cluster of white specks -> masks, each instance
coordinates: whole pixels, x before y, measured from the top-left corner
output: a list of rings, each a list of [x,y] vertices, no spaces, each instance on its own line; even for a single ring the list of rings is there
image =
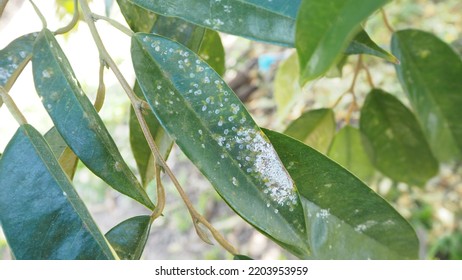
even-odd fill
[[[217,18],[212,18],[214,19],[205,19],[203,22],[204,24],[213,28],[213,29],[217,29],[221,26],[225,24],[224,23],[221,19]]]
[[[369,220],[365,222],[365,223],[357,225],[354,229],[356,232],[361,233],[367,230],[376,225],[377,225],[377,222],[372,220]]]
[[[46,69],[42,71],[42,77],[45,78],[50,78],[52,74],[52,72],[53,71],[49,70]]]
[[[236,178],[234,177],[232,177],[232,183],[234,186],[238,186],[238,182]]]
[[[321,209],[320,211],[316,213],[316,216],[317,218],[326,219],[330,216],[330,209]]]

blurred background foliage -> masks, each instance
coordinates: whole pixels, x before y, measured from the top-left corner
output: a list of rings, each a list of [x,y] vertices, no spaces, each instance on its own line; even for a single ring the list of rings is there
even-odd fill
[[[295,51],[259,43],[229,35],[221,34],[226,53],[227,70],[224,77],[245,104],[259,125],[279,131],[285,131],[290,123],[307,111],[324,108],[331,108],[341,94],[350,87],[357,57],[349,57],[340,71],[332,71],[332,77],[318,80],[303,89],[298,90],[284,83],[284,77],[278,77],[278,67],[285,64],[286,75],[293,71],[294,59],[289,57]],[[420,258],[429,259],[462,259],[462,164],[441,165],[438,176],[429,181],[423,189],[390,180],[377,172],[373,173],[368,169],[364,178],[371,187],[390,202],[415,228],[421,242]],[[200,212],[233,244],[243,253],[257,259],[282,259],[293,258],[248,225],[231,211],[197,170],[175,146],[168,162]],[[166,179],[167,203],[163,218],[154,222],[143,259],[219,259],[232,257],[219,247],[205,244],[197,237],[185,207],[171,184]],[[431,32],[452,45],[462,54],[462,0],[394,0],[384,8],[389,20],[394,29],[416,28]],[[106,187],[105,183],[79,164],[74,184],[104,233],[119,222],[132,216],[147,213],[143,207]],[[99,60],[86,26],[82,23],[70,34],[62,37],[60,42],[67,54],[86,92],[93,98],[98,85],[97,72]],[[107,88],[107,97],[101,115],[124,157],[132,169],[136,171],[136,165],[131,154],[128,138],[129,102],[109,70],[105,77]],[[11,40],[25,33],[38,30],[40,25],[27,2],[16,0],[9,3],[0,19],[0,48],[6,46]],[[51,122],[40,105],[31,81],[30,68],[26,69],[10,93],[26,115],[43,134],[51,127]],[[110,52],[119,64],[128,78],[134,81],[133,71],[129,57],[129,40],[106,24],[98,23]],[[364,57],[364,61],[372,75],[375,85],[399,97],[403,95],[392,65],[376,58]],[[50,25],[56,28],[62,26],[72,18],[73,0],[36,1],[37,4],[45,14]],[[377,13],[364,25],[372,39],[385,49],[389,49],[391,34],[385,27],[381,14]],[[16,124],[3,106],[0,110],[0,152],[16,130]],[[93,1],[94,10],[124,22],[117,5],[113,0]],[[345,126],[351,99],[347,96],[335,107],[334,115],[337,131]],[[356,86],[357,102],[361,107],[369,88],[363,72]],[[0,228],[0,259],[10,259],[9,250]],[[358,126],[359,114],[356,110],[348,121],[354,127]],[[152,184],[148,188],[148,194],[156,194]],[[311,139],[312,143],[316,144],[316,139]]]

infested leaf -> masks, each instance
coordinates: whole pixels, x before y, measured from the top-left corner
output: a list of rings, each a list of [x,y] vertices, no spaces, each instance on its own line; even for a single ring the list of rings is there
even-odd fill
[[[272,131],[264,130],[277,151],[283,163],[296,184],[304,206],[307,229],[307,239],[311,249],[310,259],[418,259],[419,241],[415,232],[409,223],[383,199],[357,178],[342,167],[315,150],[294,139]]]
[[[305,241],[304,216],[295,187],[272,146],[264,134],[254,122],[238,98],[213,69],[188,49],[177,43],[160,36],[149,34],[136,34],[132,40],[132,58],[138,81],[150,106],[164,128],[182,150],[209,180],[217,191],[234,211],[259,230],[296,255],[305,256],[309,253]],[[153,76],[161,78],[152,81]]]
[[[56,40],[50,31],[44,29],[35,42],[32,62],[35,86],[44,106],[51,118],[56,128],[67,144],[84,164],[98,176],[116,190],[136,200],[149,208],[155,207],[123,159],[114,142],[93,106],[82,90],[68,61]]]

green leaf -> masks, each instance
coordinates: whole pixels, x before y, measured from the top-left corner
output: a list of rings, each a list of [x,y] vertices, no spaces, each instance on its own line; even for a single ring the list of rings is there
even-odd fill
[[[253,259],[245,255],[234,255],[233,260],[253,260]]]
[[[354,38],[348,46],[345,53],[350,54],[366,54],[378,57],[383,59],[394,64],[399,64],[399,60],[393,55],[383,49],[376,44],[369,36],[364,30],[360,30],[358,34]]]
[[[324,74],[340,59],[341,55],[347,48],[348,44],[353,38],[360,28],[360,23],[382,6],[386,4],[389,0],[325,0],[321,1],[315,0],[305,0],[301,3],[297,18],[295,39],[295,43],[299,57],[301,72],[301,85],[317,78]]]
[[[285,248],[300,256],[306,256],[308,252],[305,236],[305,229],[303,211],[295,187],[273,148],[238,98],[222,80],[219,75],[196,55],[181,45],[166,38],[150,34],[136,34],[132,40],[132,58],[138,81],[153,111],[165,129],[182,150],[209,180],[217,191],[230,206],[237,213],[251,224]],[[152,77],[160,77],[153,81]]]
[[[41,135],[31,125],[23,125],[17,131],[7,146],[3,157],[0,162],[0,222],[10,247],[17,259],[116,259],[115,255],[95,223],[67,177],[60,167],[52,152]]]
[[[311,259],[414,259],[418,257],[419,242],[414,231],[407,221],[401,216],[383,199],[358,179],[346,170],[320,153],[298,141],[279,133],[265,130],[265,132],[278,152],[282,161],[296,184],[305,208],[308,238],[312,252]]]
[[[244,37],[253,40],[276,44],[288,47],[295,47],[295,30],[297,13],[302,0],[273,0],[269,1],[253,0],[231,0],[223,1],[201,0],[170,0],[166,3],[162,1],[140,0],[126,0],[129,2],[161,15],[181,18],[192,23],[211,29]],[[379,47],[374,43],[369,41],[362,37],[358,41],[352,48],[354,53],[379,54],[379,57],[383,57],[386,52]]]
[[[44,136],[45,140],[49,145],[55,156],[58,160],[61,167],[68,177],[72,180],[74,176],[77,167],[78,159],[77,157],[68,146],[55,127],[52,127]]]
[[[129,26],[134,32],[150,32],[153,26],[157,19],[157,15],[132,3],[130,0],[117,0],[121,12]]]
[[[283,118],[287,115],[292,108],[292,106],[295,102],[299,101],[298,96],[302,93],[302,89],[299,83],[299,71],[300,71],[297,54],[294,52],[293,54],[279,65],[274,81],[274,96],[277,106],[277,111],[279,115]]]
[[[365,182],[370,181],[374,173],[374,169],[369,159],[362,142],[362,133],[357,128],[347,125],[340,130],[335,136],[327,155],[336,162],[341,165],[359,178]]]
[[[105,236],[116,252],[121,260],[138,260],[140,259],[146,244],[151,226],[151,216],[137,216],[122,222],[110,230]]]
[[[402,63],[396,66],[397,74],[403,88],[408,97],[434,153],[442,161],[462,159],[462,128],[461,124],[462,116],[462,84],[460,80],[462,76],[462,58],[447,44],[432,34],[422,31],[409,29],[396,32],[392,39],[392,51]]]
[[[306,144],[322,153],[326,153],[330,145],[335,133],[336,126],[334,112],[330,109],[316,109],[304,113],[297,119],[292,122],[287,128],[284,133]]]
[[[114,142],[93,106],[82,90],[68,61],[56,40],[50,31],[44,30],[39,36],[34,46],[34,52],[32,61],[35,86],[44,106],[60,134],[73,151],[86,166],[116,190],[140,202],[149,208],[154,207],[146,193],[122,158]]]
[[[24,35],[16,39],[10,43],[4,48],[0,52],[0,86],[4,88],[8,92],[16,80],[19,75],[25,67],[31,58],[31,56],[33,45],[38,33],[29,33],[31,34]],[[0,97],[0,107],[2,106],[3,102]]]
[[[211,66],[220,76],[223,76],[226,71],[225,60],[225,51],[220,37],[218,33],[214,31],[207,29],[205,32],[199,51],[197,52],[201,58],[205,60],[205,62]]]
[[[411,184],[424,185],[426,181],[436,175],[438,171],[438,163],[433,155],[422,131],[415,117],[410,110],[406,107],[395,97],[381,90],[376,89],[369,93],[361,110],[360,125],[361,131],[367,139],[368,147],[368,153],[375,167],[384,174],[395,180]]]

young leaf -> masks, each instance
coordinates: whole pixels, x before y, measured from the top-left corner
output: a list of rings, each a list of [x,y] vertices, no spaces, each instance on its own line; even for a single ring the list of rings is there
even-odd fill
[[[17,259],[115,259],[116,257],[65,174],[42,136],[31,125],[23,125],[17,131],[9,143],[0,162],[0,221],[9,245]]]
[[[447,44],[432,34],[422,31],[409,29],[396,32],[392,39],[392,51],[402,63],[396,66],[397,74],[403,88],[423,128],[425,134],[436,156],[442,161],[462,159],[462,128],[461,124],[462,116],[462,85],[461,81],[462,73],[462,58]]]
[[[369,93],[361,110],[360,127],[361,131],[367,139],[368,154],[375,167],[384,174],[395,180],[411,184],[424,185],[426,181],[436,175],[438,171],[438,163],[434,157],[419,125],[415,117],[410,110],[406,107],[395,97],[381,90],[376,89]]]
[[[302,92],[302,89],[299,83],[299,68],[298,57],[295,52],[279,65],[274,81],[274,96],[277,106],[277,111],[279,115],[283,117],[287,115],[291,108],[294,102],[298,101],[298,98]]]
[[[284,133],[306,144],[322,153],[326,153],[334,136],[336,127],[334,112],[330,109],[319,109],[308,111],[303,114],[297,119],[292,122],[287,128]]]
[[[140,202],[149,208],[154,207],[148,196],[124,161],[102,121],[91,103],[82,90],[68,61],[56,40],[50,31],[44,30],[39,36],[34,46],[34,52],[32,61],[35,86],[44,106],[54,123],[56,128],[67,144],[86,166],[116,190]]]
[[[298,141],[279,133],[264,130],[278,152],[282,161],[296,184],[305,208],[308,238],[312,254],[310,258],[319,259],[414,259],[418,257],[419,242],[414,231],[407,221],[401,216],[383,199],[358,179],[346,170],[320,153]]]
[[[120,259],[125,260],[138,260],[140,259],[146,244],[151,226],[151,216],[137,216],[124,221],[112,228],[105,236],[116,252]]]
[[[134,4],[129,0],[117,0],[121,12],[129,26],[134,32],[150,32],[154,24],[157,19],[157,15],[152,12],[142,8]]]
[[[146,9],[165,16],[181,18],[192,23],[211,29],[244,37],[249,39],[291,47],[295,47],[295,29],[297,13],[302,0],[273,0],[269,1],[251,0],[229,0],[225,1],[201,0],[170,0],[166,3],[161,1],[139,0],[126,0],[129,2],[140,6]],[[365,42],[364,38],[359,38],[358,42],[352,47],[353,53],[380,54],[379,57],[383,57],[384,50],[377,46],[375,43]]]
[[[38,34],[39,33],[29,33],[31,34],[24,35],[18,38],[13,41],[0,51],[0,86],[4,88],[8,92],[14,83],[19,75],[30,60],[33,46],[33,44]],[[0,97],[0,107],[2,106],[3,102]]]
[[[201,45],[198,52],[199,56],[208,64],[222,77],[226,71],[225,60],[225,51],[220,37],[218,33],[212,30],[206,29],[203,38]]]
[[[315,0],[304,0],[301,4],[297,17],[296,28],[295,43],[299,57],[301,72],[301,85],[326,73],[338,60],[347,47],[349,43],[360,28],[360,23],[375,11],[388,2],[390,0],[325,0],[321,1]]]
[[[73,179],[77,167],[78,159],[77,157],[68,146],[55,127],[51,128],[44,136],[45,140],[49,145],[55,156],[58,160],[62,169],[71,180]]]
[[[190,50],[177,43],[160,36],[149,34],[136,34],[132,39],[132,58],[138,81],[153,111],[165,129],[181,149],[210,181],[216,190],[230,206],[237,213],[255,227],[295,254],[301,256],[306,256],[308,252],[305,236],[305,229],[303,211],[295,187],[272,146],[248,113],[238,98],[222,80],[219,75]],[[160,78],[152,81],[152,76]]]
[[[347,125],[340,130],[335,136],[327,154],[329,157],[365,182],[368,182],[374,174],[374,169],[363,146],[362,139],[362,133],[357,128]]]

